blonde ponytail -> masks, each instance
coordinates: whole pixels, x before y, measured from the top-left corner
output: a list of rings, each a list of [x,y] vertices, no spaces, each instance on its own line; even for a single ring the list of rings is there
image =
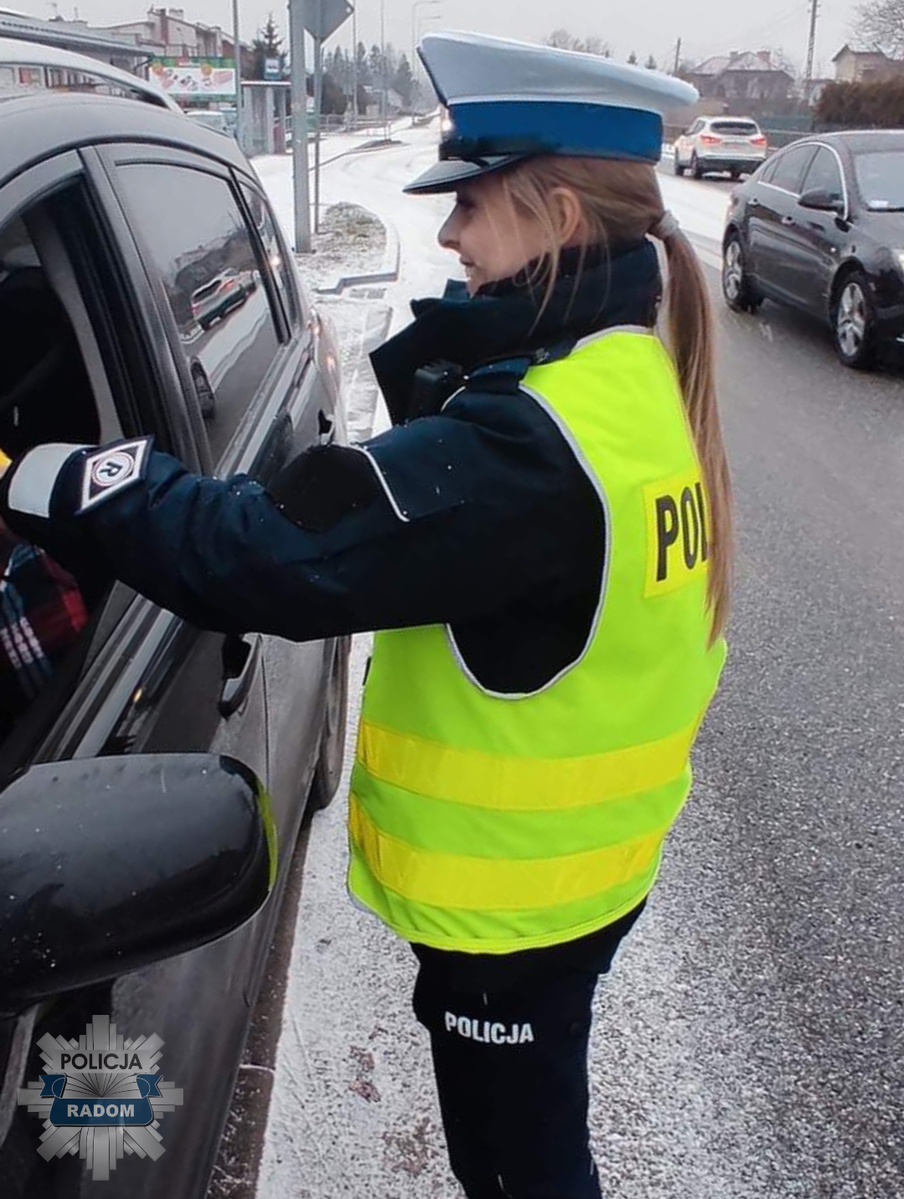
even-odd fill
[[[709,501],[714,552],[710,561],[708,589],[714,640],[724,631],[730,607],[733,548],[733,518],[730,474],[723,438],[715,385],[713,321],[710,298],[697,255],[685,235],[679,229],[663,239],[668,262],[667,319],[670,346],[675,361],[689,422],[702,468]]]
[[[569,188],[580,202],[583,219],[581,244],[609,246],[641,241],[649,233],[662,238],[668,262],[666,319],[669,343],[702,470],[709,502],[712,546],[708,582],[708,605],[712,619],[711,642],[723,633],[730,609],[733,544],[733,510],[729,469],[722,434],[714,377],[714,334],[709,296],[696,253],[675,222],[667,219],[655,170],[646,164],[561,157],[540,157],[527,160],[495,178],[512,205],[537,222],[548,244],[547,256],[531,282],[545,278],[547,303],[557,272],[563,245],[556,238],[555,217],[548,199],[555,188]]]

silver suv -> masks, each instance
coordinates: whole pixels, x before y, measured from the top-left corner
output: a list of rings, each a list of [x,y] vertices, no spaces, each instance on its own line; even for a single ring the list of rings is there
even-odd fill
[[[0,1194],[5,1199],[67,1199],[91,1192],[97,1164],[109,1173],[102,1199],[204,1199],[272,943],[281,915],[304,812],[325,806],[337,788],[342,767],[348,640],[293,644],[275,637],[204,632],[115,582],[100,557],[85,558],[38,607],[35,586],[4,589],[8,601],[0,617],[0,665],[16,653],[30,684],[20,703],[0,702]],[[186,119],[154,85],[92,60],[0,38],[0,77],[9,85],[0,110],[0,445],[11,457],[48,442],[93,443],[149,435],[194,472],[250,475],[264,485],[299,452],[345,434],[336,344],[305,287],[258,178],[234,141]],[[160,1160],[128,1148],[121,1123],[105,1158],[79,1157],[80,1127],[57,1119],[50,1155],[40,1106],[30,1112],[16,1097],[47,1068],[41,1053],[56,1037],[82,1038],[101,1021],[106,1037],[162,1039],[165,1071],[186,1094],[185,1110],[173,1106],[148,1143]],[[18,549],[3,551],[0,538],[0,574]]]
[[[675,142],[674,161],[675,174],[682,177],[688,170],[696,180],[711,172],[726,172],[735,180],[742,174],[750,174],[761,165],[767,154],[767,140],[754,120],[749,118],[721,117],[700,118]]]

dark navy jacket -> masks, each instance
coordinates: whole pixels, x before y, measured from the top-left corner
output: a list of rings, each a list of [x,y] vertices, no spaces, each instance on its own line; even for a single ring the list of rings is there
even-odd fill
[[[415,322],[374,356],[374,367],[397,425],[362,447],[329,446],[310,450],[292,463],[267,491],[247,476],[225,481],[195,477],[167,454],[147,451],[128,485],[100,496],[84,511],[88,449],[61,458],[47,485],[45,516],[17,511],[16,496],[41,485],[28,455],[9,472],[0,493],[0,512],[17,534],[38,542],[72,570],[86,554],[143,594],[200,627],[227,632],[265,632],[301,641],[361,631],[449,623],[485,686],[505,692],[531,691],[556,674],[582,644],[598,600],[607,533],[598,496],[553,419],[517,385],[530,361],[567,352],[577,339],[609,326],[654,324],[661,285],[655,251],[648,242],[610,258],[593,255],[575,286],[576,255],[568,256],[551,301],[538,320],[538,300],[524,284],[507,280],[469,301],[454,286],[443,299],[415,304]],[[419,405],[427,414],[409,420],[418,369],[440,360],[454,365],[465,378],[464,388],[441,407],[442,393]]]

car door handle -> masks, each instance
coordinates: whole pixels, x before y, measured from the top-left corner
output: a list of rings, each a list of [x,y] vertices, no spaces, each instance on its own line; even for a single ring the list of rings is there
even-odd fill
[[[229,634],[224,640],[222,650],[224,680],[217,706],[219,713],[225,720],[238,712],[248,698],[255,676],[261,654],[262,640],[258,634],[249,639]]]

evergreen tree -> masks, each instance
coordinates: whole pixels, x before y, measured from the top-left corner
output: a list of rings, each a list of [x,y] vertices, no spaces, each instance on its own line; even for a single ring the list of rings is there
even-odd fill
[[[402,54],[397,68],[391,82],[392,89],[402,98],[404,108],[410,108],[415,84],[414,76],[406,54]]]
[[[323,90],[322,109],[323,115],[344,115],[348,106],[348,98],[330,72],[325,72],[323,79]]]
[[[632,50],[626,62],[630,65],[637,65],[638,61],[637,54]]]
[[[262,81],[265,77],[266,60],[271,59],[278,59],[280,78],[284,74],[286,62],[286,55],[283,49],[282,40],[271,11],[264,27],[258,31],[258,35],[252,43],[252,65],[251,78]]]
[[[655,57],[651,54],[648,58],[645,64],[646,69],[653,70],[658,70],[658,66]]]
[[[359,42],[356,49],[357,69],[357,75],[359,86],[364,87],[370,86],[372,82],[370,67],[366,48],[364,43]]]
[[[368,62],[371,86],[382,89],[385,84],[385,63],[379,46],[375,44],[371,47],[369,55]]]

